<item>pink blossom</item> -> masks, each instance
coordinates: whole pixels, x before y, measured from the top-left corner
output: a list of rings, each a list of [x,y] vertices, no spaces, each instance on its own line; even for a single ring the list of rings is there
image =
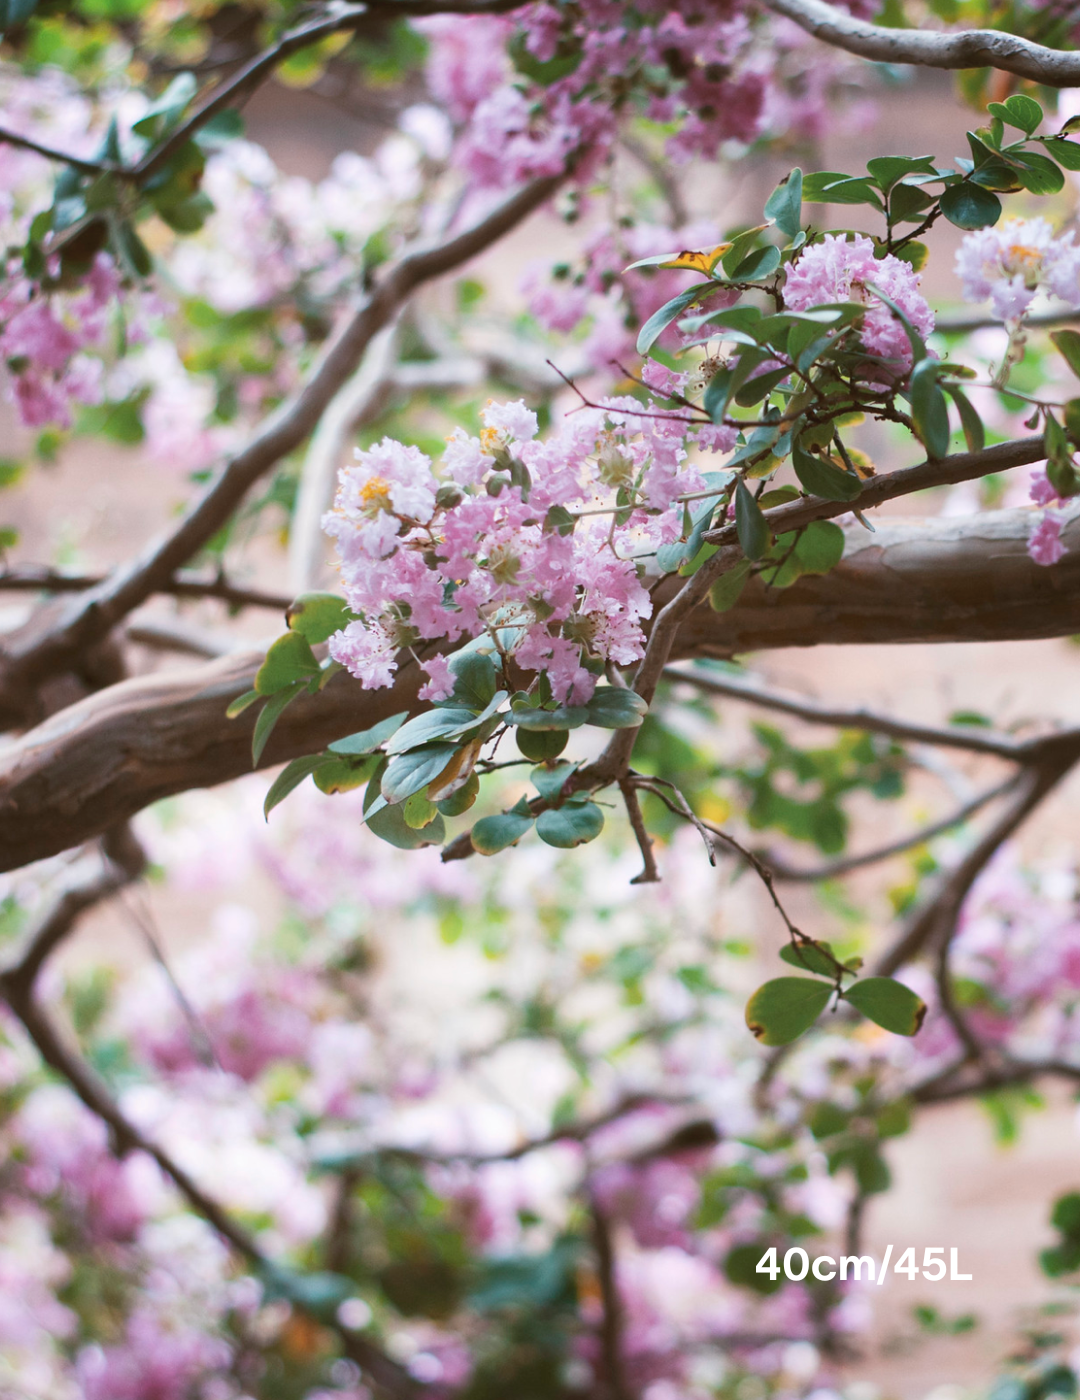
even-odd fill
[[[527,408],[521,399],[511,403],[496,404],[492,400],[481,412],[481,418],[489,430],[500,431],[518,442],[527,442],[536,436],[538,425],[536,414]]]
[[[1045,287],[1072,307],[1080,307],[1080,249],[1075,245],[1073,233],[1057,238],[1047,220],[1038,217],[1029,219],[1010,218],[995,228],[984,228],[966,234],[956,255],[956,271],[962,281],[964,299],[975,302],[990,299],[996,314],[1004,320],[1016,320],[1025,314],[1041,287]]]
[[[698,446],[707,451],[725,453],[732,450],[736,444],[737,430],[733,427],[722,425],[705,425],[696,429],[695,438]]]
[[[1060,517],[1050,512],[1045,512],[1029,536],[1027,547],[1028,554],[1035,563],[1044,566],[1050,566],[1057,563],[1069,551],[1061,539],[1062,521]]]
[[[423,667],[430,679],[418,692],[420,699],[435,701],[447,698],[453,691],[455,679],[450,669],[448,658],[442,655],[435,655],[424,662]]]
[[[673,393],[682,391],[685,386],[686,376],[673,371],[655,359],[648,358],[642,363],[641,378],[647,386],[663,397],[670,397]]]
[[[879,288],[903,311],[920,335],[927,336],[934,328],[934,314],[919,290],[920,278],[908,263],[891,255],[876,259],[871,239],[857,233],[852,239],[830,234],[805,249],[788,273],[784,287],[785,306],[793,310],[805,310],[828,303],[850,301],[864,302],[867,308],[861,322],[860,339],[868,352],[901,362],[907,368],[911,363],[911,348],[903,325],[866,285],[870,282]]]
[[[1031,501],[1042,507],[1051,506],[1060,503],[1056,490],[1050,482],[1045,469],[1039,468],[1031,473],[1029,493]]]

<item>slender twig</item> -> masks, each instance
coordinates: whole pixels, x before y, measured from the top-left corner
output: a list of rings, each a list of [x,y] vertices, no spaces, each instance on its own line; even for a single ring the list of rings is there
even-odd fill
[[[283,612],[292,601],[291,597],[243,587],[232,583],[221,573],[209,578],[191,572],[180,571],[154,589],[156,593],[183,598],[196,599],[210,598],[224,602],[231,608],[239,609],[251,607]],[[81,593],[101,585],[107,576],[72,574],[39,565],[17,565],[0,572],[0,591],[38,591],[52,594]]]
[[[1038,741],[1023,740],[975,726],[932,726],[879,714],[863,708],[841,709],[788,692],[765,687],[752,679],[669,666],[664,669],[664,677],[715,694],[778,711],[818,724],[877,733],[898,739],[941,747],[951,747],[1021,761]]]
[[[620,782],[620,788],[629,820],[643,860],[643,870],[631,880],[632,884],[652,883],[661,880],[655,857],[652,840],[647,831],[633,783],[627,778]]]
[[[999,317],[987,314],[974,316],[937,319],[934,333],[951,334],[967,334],[983,329],[1006,329],[1003,320]],[[1073,310],[1050,312],[1028,316],[1023,320],[1024,327],[1033,329],[1071,324],[1080,319],[1080,313]],[[1007,390],[1011,395],[1014,391]]]
[[[763,853],[763,858],[771,871],[774,879],[786,883],[806,883],[837,878],[854,870],[878,863],[923,844],[951,830],[968,819],[990,802],[1010,792],[1019,780],[1019,775],[1013,775],[1005,781],[983,791],[947,817],[923,827],[893,842],[863,853],[811,868],[790,867],[770,851]]]
[[[1039,758],[1026,764],[1018,776],[1011,799],[980,839],[951,870],[945,872],[931,897],[920,906],[899,937],[880,959],[875,970],[879,975],[891,974],[930,946],[946,946],[953,935],[965,899],[978,876],[1003,844],[1080,759],[1080,739],[1072,735],[1055,744],[1048,740]]]
[[[24,934],[15,952],[0,971],[0,997],[17,1001],[28,995],[44,962],[69,935],[82,915],[137,879],[145,869],[146,856],[127,824],[108,833],[101,842],[101,860],[91,857],[75,866],[68,874],[49,906]]]
[[[30,137],[0,126],[0,143],[31,151],[50,160],[65,164],[87,175],[121,174],[123,169],[110,162],[104,162],[77,156],[50,146]]]

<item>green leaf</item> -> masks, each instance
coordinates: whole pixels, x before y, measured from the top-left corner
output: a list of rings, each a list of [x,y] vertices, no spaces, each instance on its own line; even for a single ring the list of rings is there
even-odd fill
[[[747,559],[754,560],[760,559],[764,554],[769,544],[769,528],[759,507],[744,482],[740,480],[736,487],[735,500],[736,529],[739,542]]]
[[[932,458],[941,458],[947,455],[950,442],[950,431],[947,402],[936,379],[941,363],[927,357],[914,367],[910,382],[910,394],[913,420],[916,432],[926,448],[928,456]]]
[[[796,167],[770,195],[764,206],[764,213],[789,240],[794,238],[799,232],[801,227],[801,208],[803,196],[803,174],[801,168]]]
[[[762,401],[781,383],[791,375],[790,368],[782,367],[751,378],[735,392],[735,402],[744,407],[752,406]]]
[[[1017,178],[1024,188],[1037,195],[1048,195],[1056,193],[1064,187],[1064,175],[1061,169],[1048,157],[1032,151],[1014,152],[1009,155],[1010,163],[1017,174]]]
[[[721,422],[734,387],[734,370],[730,365],[721,367],[712,377],[703,397],[702,406],[714,424]]]
[[[1003,121],[1025,132],[1028,136],[1032,135],[1044,119],[1044,113],[1040,103],[1025,94],[1015,94],[1006,99],[1005,103],[990,102],[987,109],[991,114],[998,117]]]
[[[374,835],[399,849],[414,850],[427,846],[441,844],[445,838],[445,824],[440,814],[420,830],[413,830],[405,820],[402,804],[382,807],[367,817],[367,825]]]
[[[507,812],[483,818],[474,825],[470,834],[473,847],[479,854],[490,856],[518,842],[531,828],[534,820],[531,815],[526,816],[513,812]]]
[[[1074,172],[1080,170],[1080,145],[1067,139],[1058,137],[1039,138],[1047,151],[1051,154],[1055,162]]]
[[[550,846],[568,849],[593,840],[600,835],[604,825],[603,813],[600,807],[591,801],[580,805],[570,805],[541,813],[536,822],[537,835]]]
[[[921,1027],[927,1011],[926,1004],[906,985],[890,977],[871,977],[858,981],[844,993],[845,998],[861,1013],[885,1029],[897,1034],[913,1037]]]
[[[787,1285],[782,1268],[773,1279],[768,1272],[757,1272],[757,1266],[767,1251],[767,1245],[763,1240],[735,1245],[726,1255],[723,1267],[725,1276],[732,1283],[752,1290],[760,1295],[767,1296],[774,1294]]]
[[[842,559],[846,542],[846,537],[842,528],[832,521],[814,521],[807,525],[795,548],[795,554],[803,574],[825,574],[832,570]]]
[[[253,732],[252,741],[253,766],[257,766],[267,742],[278,719],[285,708],[304,688],[298,683],[277,691],[266,701],[256,721]]]
[[[1064,422],[1067,433],[1074,444],[1080,445],[1080,398],[1074,398],[1067,402],[1064,409]]]
[[[833,172],[820,172],[804,177],[803,199],[808,202],[839,204],[869,204],[880,210],[883,206],[880,195],[868,178],[854,177]]]
[[[356,619],[356,614],[349,609],[344,599],[335,594],[327,592],[307,592],[298,596],[290,605],[286,612],[286,621],[290,629],[304,637],[313,645],[323,642]]]
[[[533,731],[566,730],[579,727],[589,722],[589,710],[583,706],[558,706],[552,709],[535,708],[519,703],[513,705],[507,718],[507,722],[520,728]]]
[[[576,523],[576,519],[566,507],[557,504],[549,507],[545,515],[542,528],[542,533],[547,534],[554,532],[558,533],[561,537],[565,537],[573,533]]]
[[[489,654],[462,649],[449,658],[448,666],[455,679],[452,698],[463,706],[479,711],[485,709],[495,696],[497,689],[497,667]]]
[[[641,724],[648,711],[647,702],[634,691],[612,686],[598,687],[586,705],[589,717],[587,722],[598,727],[610,729],[636,728]]]
[[[389,804],[399,803],[431,782],[446,768],[458,750],[454,744],[434,744],[426,747],[414,749],[394,757],[387,766],[381,781],[381,793]]]
[[[551,766],[544,765],[533,769],[530,778],[540,796],[548,802],[557,802],[562,800],[562,790],[568,778],[576,769],[578,765],[567,762],[562,762]]]
[[[1068,498],[1080,492],[1080,482],[1073,459],[1071,446],[1065,430],[1048,410],[1045,416],[1044,442],[1047,459],[1047,477],[1060,498]]]
[[[750,253],[735,269],[731,276],[732,281],[758,281],[770,275],[777,270],[781,261],[780,250],[771,244]]]
[[[354,759],[330,755],[316,768],[312,776],[316,787],[326,795],[334,795],[354,790],[368,780],[377,761],[373,757]]]
[[[699,330],[706,325],[712,325],[722,330],[728,329],[745,333],[750,331],[761,318],[761,311],[755,306],[736,306],[731,308],[709,312],[687,318],[680,324],[680,328],[690,333]]]
[[[974,230],[995,224],[1001,215],[1003,205],[994,193],[968,181],[962,181],[945,189],[940,198],[940,207],[945,217],[957,227],[967,230]]]
[[[834,959],[830,957],[831,947],[827,942],[819,946],[812,942],[796,943],[787,943],[780,951],[781,959],[799,969],[831,978],[835,977],[837,969]]]
[[[935,171],[933,156],[921,157],[887,156],[867,160],[867,169],[883,193],[888,193],[906,176],[914,174],[934,175]]]
[[[827,460],[807,452],[798,444],[793,444],[792,463],[799,482],[810,494],[826,500],[847,502],[855,499],[861,494],[862,484],[859,478]]]
[[[408,717],[408,712],[404,711],[385,719],[374,726],[334,742],[328,746],[330,752],[343,755],[361,755],[373,752],[394,735]]]
[[[946,383],[942,387],[952,398],[957,407],[967,448],[972,453],[980,453],[985,447],[985,429],[980,416],[965,393],[957,385]]]
[[[479,793],[480,783],[478,774],[474,771],[469,776],[465,783],[445,798],[438,800],[435,805],[441,814],[448,817],[455,817],[464,813],[474,804]]]
[[[712,284],[698,284],[669,301],[650,316],[640,330],[637,340],[637,350],[639,354],[645,355],[667,327],[691,305],[696,301],[703,292],[714,288]]]
[[[402,726],[385,745],[385,752],[390,755],[397,755],[440,739],[457,738],[478,724],[478,717],[472,709],[456,706],[440,706],[415,717]]]
[[[751,571],[752,565],[750,559],[742,559],[717,579],[710,589],[709,602],[712,609],[718,612],[725,612],[736,604],[744,588]]]
[[[275,807],[324,761],[324,755],[320,753],[299,757],[293,760],[278,774],[268,791],[264,803],[264,817],[268,819],[271,810]]]
[[[535,762],[549,761],[558,757],[566,747],[569,737],[568,730],[531,730],[516,726],[515,731],[516,745],[523,756]]]
[[[410,796],[402,805],[402,813],[405,823],[410,829],[419,830],[430,824],[439,813],[437,806],[422,792],[417,792]]]
[[[1080,378],[1080,332],[1069,329],[1050,332],[1050,338],[1075,375]]]
[[[259,691],[252,689],[233,700],[226,709],[226,716],[231,719],[237,717],[258,700],[262,698]]]
[[[789,1044],[811,1027],[827,1005],[834,989],[831,983],[809,978],[783,977],[766,982],[751,998],[746,1007],[746,1022],[753,1035],[764,1045],[772,1047]]]
[[[255,688],[261,695],[271,695],[298,681],[318,673],[320,668],[307,639],[298,633],[290,631],[277,639],[268,650],[265,658],[255,677]]]

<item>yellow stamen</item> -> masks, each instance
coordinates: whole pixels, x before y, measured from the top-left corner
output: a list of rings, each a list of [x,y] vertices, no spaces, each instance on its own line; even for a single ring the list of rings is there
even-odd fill
[[[391,507],[390,484],[386,479],[378,476],[373,476],[360,488],[359,497],[364,509],[378,511],[389,511]]]

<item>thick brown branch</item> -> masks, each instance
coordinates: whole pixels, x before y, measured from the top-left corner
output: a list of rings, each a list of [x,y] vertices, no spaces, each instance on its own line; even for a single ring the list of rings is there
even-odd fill
[[[1065,530],[1070,553],[1051,569],[1034,565],[1025,551],[1030,511],[989,513],[971,520],[893,522],[872,536],[855,527],[850,535],[850,553],[830,575],[804,579],[785,591],[750,585],[737,607],[720,615],[701,605],[685,618],[675,637],[673,653],[684,658],[724,655],[772,646],[910,640],[986,640],[1067,635],[1080,631],[1080,518]],[[193,670],[131,680],[98,692],[48,720],[0,753],[0,866],[11,869],[80,844],[164,796],[237,778],[250,770],[251,710],[234,722],[225,718],[226,705],[250,687],[260,655],[246,652]],[[342,673],[318,696],[302,698],[285,710],[262,762],[267,766],[304,754],[399,711],[416,709],[419,672],[412,666],[390,690],[365,691]]]
[[[950,33],[903,28],[891,28],[869,23],[821,0],[762,0],[763,7],[787,18],[824,43],[877,62],[954,70],[988,67],[1008,72],[1054,88],[1080,85],[1080,53],[1054,50],[1000,30],[972,30]]]
[[[226,522],[255,481],[309,436],[339,388],[354,370],[371,339],[418,286],[470,261],[517,225],[553,194],[565,176],[559,175],[536,180],[516,193],[474,226],[440,244],[404,254],[372,290],[366,294],[301,391],[272,414],[254,439],[227,463],[216,479],[174,530],[73,601],[56,603],[5,640],[4,688],[16,713],[27,686],[53,669],[62,669],[72,656],[106,635],[118,622],[153,593],[165,587],[177,570],[196,554]]]

